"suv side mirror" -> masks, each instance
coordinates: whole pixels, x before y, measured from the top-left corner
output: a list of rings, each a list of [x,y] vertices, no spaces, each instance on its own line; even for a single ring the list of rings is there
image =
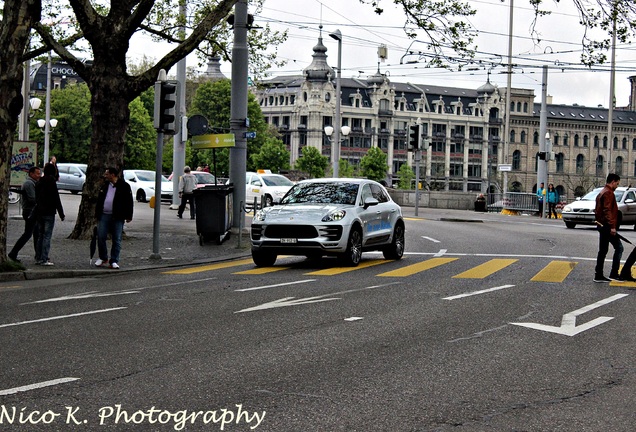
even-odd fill
[[[365,198],[363,208],[366,210],[368,208],[379,204],[379,201],[376,199],[372,197]]]

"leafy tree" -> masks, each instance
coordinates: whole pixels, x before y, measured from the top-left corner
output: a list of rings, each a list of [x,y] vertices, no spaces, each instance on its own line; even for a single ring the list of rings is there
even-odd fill
[[[254,166],[265,169],[269,169],[273,172],[279,173],[283,170],[288,170],[290,167],[290,152],[287,150],[285,145],[278,139],[271,138],[261,147],[260,152],[252,155],[252,161]]]
[[[156,149],[157,135],[153,125],[151,117],[143,103],[141,98],[137,98],[130,103],[130,125],[127,131],[124,158],[124,167],[132,169],[142,169],[155,170],[156,166]]]
[[[378,181],[385,180],[388,171],[387,160],[387,156],[379,147],[372,147],[361,160],[360,163],[361,172],[362,176],[372,180]]]
[[[408,164],[404,163],[400,167],[398,171],[398,188],[406,190],[411,189],[411,183],[414,178],[415,180],[415,175],[412,168]]]
[[[210,127],[214,133],[229,133],[230,127],[231,81],[227,79],[213,81],[209,81],[201,84],[194,95],[189,115],[200,114],[206,117]],[[248,92],[248,117],[250,121],[249,130],[256,132],[256,138],[247,140],[247,170],[262,168],[253,163],[252,155],[257,154],[263,145],[272,135],[262,113],[260,106],[254,95]],[[190,160],[191,166],[209,164],[212,169],[213,161],[211,148],[203,150],[193,150]],[[221,176],[226,176],[229,171],[229,149],[216,149],[216,156],[217,173]]]
[[[340,159],[339,162],[339,176],[345,178],[354,177],[355,169],[355,167],[349,163],[349,161],[345,159]]]
[[[6,192],[9,188],[10,182],[10,165],[12,153],[14,135],[17,128],[18,117],[23,106],[23,99],[21,93],[21,87],[23,76],[23,56],[33,23],[39,21],[41,16],[41,3],[37,0],[4,0],[2,7],[2,15],[0,19],[0,71],[0,219],[4,223],[0,223],[0,267],[4,267],[6,260],[6,246],[7,226],[6,222],[8,215],[8,196]]]
[[[302,156],[297,159],[295,166],[296,169],[308,173],[311,178],[320,178],[325,176],[325,171],[329,165],[328,158],[320,154],[320,152],[315,147],[307,146],[302,148]]]

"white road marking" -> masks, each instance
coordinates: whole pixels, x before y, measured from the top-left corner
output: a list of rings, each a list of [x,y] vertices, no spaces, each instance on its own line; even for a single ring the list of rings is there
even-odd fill
[[[514,285],[502,285],[504,286],[495,287],[483,290],[466,293],[448,297],[442,298],[445,300],[453,300],[482,294],[509,288],[516,286]]]
[[[69,377],[67,378],[63,378],[52,380],[42,382],[14,388],[4,390],[0,390],[0,396],[4,396],[26,391],[52,386],[56,385],[75,381],[81,378],[75,378]]]
[[[50,321],[81,316],[114,311],[118,310],[127,309],[127,307],[119,307],[115,308],[112,308],[100,310],[79,313],[67,315],[50,317],[34,320],[25,321],[14,323],[4,324],[0,325],[0,329],[1,328],[16,326],[34,323]]]
[[[303,280],[285,283],[270,285],[256,287],[240,289],[235,290],[236,292],[240,292],[258,290],[272,288],[283,286],[287,286],[297,284],[312,282],[313,282],[317,279],[309,279],[307,280]]]
[[[298,299],[294,297],[286,297],[235,312],[236,313],[249,312],[268,309],[306,304],[336,300],[341,299],[338,297],[331,297],[338,295],[384,287],[402,283],[400,282],[392,282],[386,284],[376,285],[368,287],[353,289],[324,295]]]
[[[431,237],[423,236],[422,237],[422,238],[433,242],[436,243],[440,243],[440,241],[432,238]]]
[[[345,318],[344,321],[348,321],[351,322],[360,320],[364,319],[361,317],[348,317],[350,318]]]
[[[569,313],[564,314],[562,318],[561,326],[558,327],[545,325],[536,323],[509,323],[515,325],[569,336],[574,336],[577,334],[614,319],[614,317],[601,316],[586,323],[578,326],[576,324],[576,317],[597,308],[627,296],[629,294],[617,294]]]
[[[447,249],[439,249],[441,250],[432,256],[435,257],[441,257],[445,255],[447,251]]]
[[[89,292],[81,293],[65,296],[43,300],[25,303],[20,304],[22,305],[54,302],[72,300],[91,298],[114,296],[119,295],[136,294],[140,291],[118,291],[114,292],[102,293],[95,291],[93,292]]]

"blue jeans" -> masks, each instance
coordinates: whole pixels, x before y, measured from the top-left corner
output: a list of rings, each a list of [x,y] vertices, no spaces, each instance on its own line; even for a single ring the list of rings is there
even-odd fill
[[[110,263],[118,263],[121,249],[122,233],[123,232],[124,220],[114,219],[111,214],[102,214],[98,223],[98,241],[97,239],[99,258],[103,261],[108,261],[107,238],[108,234],[110,233],[112,237],[112,242]]]
[[[54,228],[55,220],[55,215],[43,215],[38,217],[37,228],[38,232],[38,236],[36,250],[36,262],[45,262],[49,260],[49,254],[50,250],[52,233]]]

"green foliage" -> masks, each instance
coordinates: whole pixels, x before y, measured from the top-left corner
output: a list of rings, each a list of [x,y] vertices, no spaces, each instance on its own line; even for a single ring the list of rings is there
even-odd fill
[[[88,158],[92,129],[90,109],[91,96],[87,85],[83,84],[69,85],[62,89],[55,89],[51,91],[51,117],[58,120],[57,126],[51,130],[49,149],[49,155],[55,155],[58,162],[88,163]],[[32,131],[31,138],[41,143],[44,141],[44,136],[37,126],[37,119],[33,118],[31,129]],[[39,146],[40,162],[43,154],[43,146]],[[37,118],[44,118],[44,110],[38,114]],[[42,106],[46,103],[43,99]]]
[[[130,123],[127,131],[124,156],[124,167],[134,169],[142,169],[155,170],[156,161],[156,143],[157,135],[152,123],[152,120],[141,98],[137,98],[129,104],[130,112]]]
[[[271,138],[261,147],[260,152],[252,155],[252,160],[253,166],[264,169],[270,169],[272,172],[279,173],[283,170],[288,170],[290,167],[290,152],[287,150],[285,145],[278,139]]]
[[[360,167],[362,176],[369,179],[377,181],[385,180],[388,168],[387,163],[387,155],[382,150],[377,147],[372,147],[362,159],[361,158]]]
[[[295,168],[309,174],[311,178],[320,178],[325,176],[325,171],[327,168],[329,163],[327,157],[320,154],[320,152],[314,147],[306,146],[302,148],[302,156],[296,161]]]
[[[0,273],[5,272],[17,272],[26,270],[26,268],[20,263],[14,261],[10,259],[7,260],[2,262],[0,262]]]
[[[415,180],[415,174],[412,169],[407,163],[403,163],[400,167],[397,173],[398,177],[398,188],[405,190],[411,189],[411,183],[414,178]]]
[[[191,107],[188,115],[201,114],[207,118],[212,133],[229,133],[230,127],[231,83],[229,79],[206,82],[199,86],[193,98]],[[247,170],[253,170],[260,168],[254,164],[252,155],[259,153],[262,146],[268,141],[274,138],[265,120],[258,102],[253,94],[248,93],[248,117],[250,121],[249,131],[256,131],[256,139],[247,139]],[[213,153],[211,149],[192,150],[190,158],[186,158],[190,166],[195,166],[209,164],[213,170]],[[216,149],[216,164],[218,175],[227,177],[229,170],[229,149]]]
[[[344,159],[340,159],[338,168],[339,170],[339,177],[348,178],[354,177],[355,169],[353,165],[349,163],[349,161]]]

